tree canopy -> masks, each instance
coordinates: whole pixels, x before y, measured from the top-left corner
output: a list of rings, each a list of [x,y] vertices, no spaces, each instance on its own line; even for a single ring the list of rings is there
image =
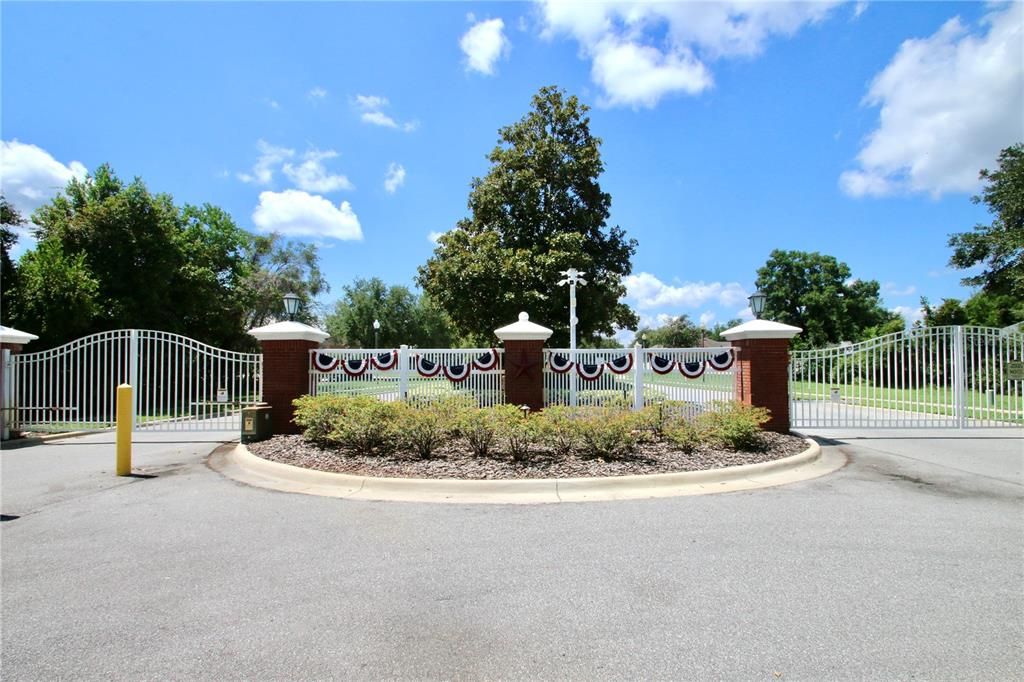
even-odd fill
[[[921,306],[924,314],[922,322],[924,326],[971,325],[1002,328],[1024,320],[1024,299],[1019,299],[1009,295],[993,294],[983,290],[975,293],[965,301],[953,298],[944,298],[937,307],[933,307],[927,298],[921,297]]]
[[[638,321],[635,313],[619,301],[625,292],[622,277],[629,274],[636,243],[620,227],[607,225],[612,197],[601,190],[598,179],[604,169],[600,154],[600,139],[591,134],[587,107],[557,87],[544,87],[533,97],[531,110],[519,121],[500,130],[498,144],[487,157],[492,166],[484,178],[473,178],[468,203],[470,215],[441,237],[432,257],[419,269],[417,283],[448,315],[459,334],[489,343],[494,329],[516,320],[520,311],[530,312],[531,319],[554,329],[551,344],[564,346],[568,341],[568,287],[559,287],[560,271],[574,267],[586,273],[587,285],[578,290],[577,329],[580,338],[612,335],[616,327],[634,329]]]
[[[803,332],[794,339],[794,347],[820,347],[845,341],[857,341],[877,335],[896,326],[903,327],[903,319],[898,315],[888,311],[881,305],[878,281],[853,279],[848,265],[831,256],[813,252],[774,250],[765,265],[757,271],[756,286],[767,296],[763,318],[803,328]]]
[[[246,330],[267,320],[270,314],[283,312],[282,289],[293,289],[307,302],[326,288],[317,266],[315,248],[280,243],[278,236],[256,237],[239,228],[228,213],[213,205],[175,207],[171,195],[151,192],[140,178],[124,183],[107,164],[82,180],[72,179],[61,194],[35,211],[32,220],[37,246],[20,257],[11,286],[4,281],[4,297],[12,300],[8,324],[39,335],[41,348],[57,345],[89,333],[118,328],[148,328],[184,334],[225,348],[248,348],[254,345]]]
[[[1018,143],[1001,151],[998,159],[999,167],[996,171],[980,170],[980,176],[986,183],[980,195],[972,197],[972,202],[986,205],[993,218],[990,224],[976,224],[973,231],[950,235],[949,244],[954,250],[949,265],[962,269],[981,267],[981,273],[966,277],[962,281],[966,286],[981,287],[985,293],[1001,296],[1008,296],[1017,301],[1024,300],[1024,143]]]
[[[373,348],[377,344],[384,348],[393,348],[403,344],[427,348],[447,347],[453,344],[449,325],[443,313],[425,295],[417,296],[404,286],[385,284],[380,278],[356,279],[351,285],[344,287],[344,295],[336,304],[333,312],[326,317],[325,325],[334,342],[350,347]],[[376,335],[373,326],[374,319],[380,322],[380,330]]]
[[[17,292],[17,273],[13,262],[10,257],[10,252],[16,243],[18,236],[15,230],[24,224],[24,219],[14,206],[10,204],[4,196],[0,194],[0,322],[6,324],[11,320],[10,316],[13,303],[12,296]]]

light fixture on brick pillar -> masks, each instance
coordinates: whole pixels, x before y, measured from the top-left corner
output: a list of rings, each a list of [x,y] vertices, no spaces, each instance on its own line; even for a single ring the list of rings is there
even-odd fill
[[[290,321],[294,320],[299,308],[300,302],[300,297],[293,293],[283,295],[285,311]]]
[[[373,323],[374,335],[374,347],[379,349],[379,332],[381,325],[378,319],[374,319]]]
[[[748,299],[751,311],[756,319],[760,319],[765,307],[767,296],[759,290],[758,290],[751,294]]]
[[[765,408],[770,411],[770,420],[764,425],[766,430],[787,433],[790,427],[789,408],[789,352],[790,340],[802,331],[800,328],[772,321],[755,319],[725,331],[721,335],[730,342],[736,354],[735,399],[742,404]]]
[[[278,322],[252,330],[248,333],[260,341],[262,352],[262,400],[271,406],[272,431],[276,434],[298,433],[298,428],[294,423],[294,400],[309,392],[309,371],[311,354],[329,335],[323,331],[302,323],[291,320]],[[297,312],[299,297],[292,293],[285,297],[286,309],[290,317]]]

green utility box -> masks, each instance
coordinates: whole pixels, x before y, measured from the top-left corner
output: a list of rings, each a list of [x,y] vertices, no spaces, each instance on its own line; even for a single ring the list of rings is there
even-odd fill
[[[245,444],[265,440],[272,436],[271,406],[261,403],[253,406],[242,408],[241,443]]]

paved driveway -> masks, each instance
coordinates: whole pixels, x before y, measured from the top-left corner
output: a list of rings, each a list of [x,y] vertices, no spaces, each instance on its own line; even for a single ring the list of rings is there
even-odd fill
[[[137,447],[136,468],[155,478],[115,479],[111,437],[103,435],[2,452],[2,513],[20,517],[2,524],[2,679],[377,679],[381,678],[676,679],[1021,679],[1024,668],[1024,503],[1022,431],[971,432],[830,434],[851,463],[831,476],[779,488],[721,495],[639,501],[525,506],[469,506],[347,501],[253,489],[221,477],[203,463],[214,443],[152,443]]]

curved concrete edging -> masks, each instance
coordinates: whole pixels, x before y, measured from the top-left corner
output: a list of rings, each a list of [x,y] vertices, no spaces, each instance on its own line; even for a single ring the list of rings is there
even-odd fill
[[[834,450],[824,456],[819,445],[807,438],[808,447],[804,452],[774,461],[702,471],[597,478],[489,480],[383,478],[317,471],[266,460],[253,455],[242,445],[227,445],[215,451],[208,460],[211,468],[232,479],[255,486],[281,491],[361,500],[466,503],[523,504],[633,499],[707,494],[764,488],[816,478],[841,468],[846,462],[845,457]]]

